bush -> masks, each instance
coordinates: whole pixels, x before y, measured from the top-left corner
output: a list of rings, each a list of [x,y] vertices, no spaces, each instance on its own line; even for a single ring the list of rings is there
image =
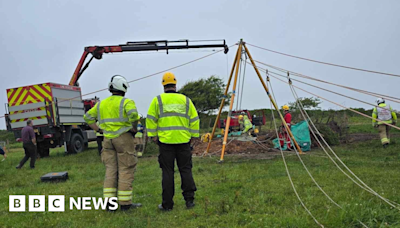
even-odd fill
[[[332,146],[337,145],[341,144],[340,143],[339,139],[339,135],[332,130],[328,125],[324,124],[316,124],[316,126],[321,134],[322,134],[327,143]]]

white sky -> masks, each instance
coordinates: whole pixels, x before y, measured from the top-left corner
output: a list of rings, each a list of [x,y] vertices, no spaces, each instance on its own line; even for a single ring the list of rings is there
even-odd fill
[[[400,50],[400,1],[393,0],[375,1],[355,1],[349,0],[327,1],[314,0],[302,1],[233,0],[217,1],[72,1],[40,0],[34,1],[0,0],[0,60],[1,68],[0,101],[7,104],[6,89],[45,82],[68,84],[85,46],[123,44],[129,41],[187,39],[191,40],[214,39],[226,39],[229,46],[242,38],[249,43],[279,51],[323,61],[380,71],[400,74],[398,54]],[[101,61],[94,60],[79,82],[84,94],[106,87],[112,75],[120,74],[131,80],[165,69],[210,53],[197,50],[190,50],[177,53],[115,54],[104,55]],[[282,56],[249,47],[254,59],[325,80],[400,98],[399,84],[400,78],[360,72],[312,63]],[[188,81],[212,75],[227,79],[227,63],[230,70],[235,49],[231,49],[228,55],[221,53],[187,66],[174,70],[180,85]],[[162,92],[161,74],[152,78],[133,83],[127,95],[135,101],[141,114],[145,114],[152,98]],[[269,108],[269,102],[253,70],[247,67],[243,104],[243,109]],[[367,105],[299,84],[299,86],[347,106],[371,108]],[[272,80],[276,97],[280,105],[293,101],[288,85]],[[376,98],[321,84],[322,86],[373,103]],[[323,101],[322,108],[338,108],[334,105]],[[103,99],[108,96],[109,92],[101,92],[95,95]],[[400,105],[392,102],[387,102],[394,108],[400,111]],[[4,120],[0,118],[0,130],[5,128]],[[4,105],[0,105],[0,113],[5,113]],[[310,96],[301,91],[298,91],[300,96]]]

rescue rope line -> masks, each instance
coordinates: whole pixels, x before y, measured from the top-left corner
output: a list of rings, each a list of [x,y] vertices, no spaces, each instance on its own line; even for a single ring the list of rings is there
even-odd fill
[[[400,211],[400,208],[399,208],[393,204],[400,205],[397,203],[389,200],[383,197],[377,193],[360,179],[357,175],[353,173],[337,155],[329,145],[315,126],[311,120],[311,122],[315,129],[318,134],[319,134],[326,145],[334,155],[339,162],[360,182],[365,187],[359,186],[361,185],[353,180],[355,179],[350,178],[348,174],[341,169],[338,165],[337,166],[341,171],[355,183],[360,187],[370,193],[378,197],[394,208],[395,208]],[[327,101],[330,101],[326,99],[314,94],[300,88],[296,86],[292,85],[292,86],[297,88],[303,91],[311,94]],[[285,83],[289,84],[289,82],[286,82],[280,79],[273,76],[271,76]],[[341,105],[338,104],[333,102],[333,103],[339,105],[340,107]],[[331,158],[328,153],[326,154]],[[306,115],[310,118],[308,114]],[[343,106],[342,107],[349,109]],[[330,160],[334,161],[333,159]],[[337,164],[335,161],[334,163]]]
[[[370,70],[359,68],[347,66],[336,64],[325,62],[320,61],[302,57],[297,56],[280,52],[265,48],[248,43],[245,44],[249,44],[247,45],[257,48],[274,53],[290,57],[308,61],[323,64],[338,67],[354,70],[366,72],[371,73],[384,75],[396,77],[400,77],[400,75],[391,73],[388,73]]]
[[[237,94],[236,99],[236,111],[239,110],[239,104],[241,93],[240,94],[241,89],[240,91],[240,86],[241,80],[240,80],[242,73],[243,61],[242,57],[243,53],[241,51],[240,56],[241,54],[240,59],[239,67],[238,80]]]
[[[264,63],[260,61],[254,60],[256,62],[282,72],[285,73],[289,72],[292,76],[295,76],[303,78],[320,82],[336,86],[350,90],[368,95],[375,97],[382,97],[388,100],[398,103],[400,103],[400,98],[390,96],[377,93],[364,90],[346,86],[326,81],[313,77],[305,75],[295,72],[278,67],[268,64]]]
[[[342,161],[328,144],[323,136],[315,125],[305,109],[294,88],[293,89],[293,85],[288,85],[291,87],[292,93],[295,99],[298,100],[300,105],[301,105],[302,109],[300,109],[302,114],[304,118],[308,119],[312,125],[310,128],[314,136],[321,147],[327,155],[334,163],[346,176],[360,187],[370,193],[376,196],[377,196],[386,202],[391,206],[393,207],[392,203],[393,204],[397,205],[397,208],[400,204],[385,198],[381,196],[361,180],[357,175],[353,173],[351,169],[347,167],[343,161]],[[339,162],[364,186],[360,186],[359,182],[355,182],[353,178],[349,177],[349,175],[345,172],[343,170],[333,159],[330,155],[325,149],[319,140],[316,136],[312,127],[313,127],[324,143],[334,155]]]
[[[296,154],[301,163],[311,179],[317,187],[329,200],[330,201],[339,208],[343,210],[343,211],[347,211],[346,210],[331,198],[323,189],[318,183],[313,176],[309,170],[306,166],[298,151],[296,147],[294,147],[295,151]],[[271,92],[276,101],[275,96],[273,92],[271,80],[267,80],[270,86]],[[367,226],[359,220],[358,220],[362,226],[369,228]],[[293,141],[291,138],[290,140],[293,145]],[[296,102],[299,108],[300,110],[300,107],[298,103]],[[275,126],[276,124],[274,120]],[[279,138],[279,134],[277,137]],[[322,148],[322,143],[321,146]],[[268,73],[267,74],[268,76]],[[314,135],[314,132],[313,133]],[[315,138],[315,135],[314,136]]]
[[[220,50],[219,50],[201,57],[184,63],[167,69],[151,74],[146,76],[129,81],[128,80],[128,84],[145,79],[151,77],[155,76],[164,72],[179,68],[185,66],[194,62],[198,61],[216,54],[220,52],[224,51],[224,49]],[[48,107],[52,104],[55,103],[59,103],[69,101],[76,99],[80,99],[82,97],[94,94],[100,92],[108,90],[108,88],[103,88],[105,89],[102,89],[87,93],[80,96],[75,97],[67,99],[61,101],[53,102],[55,101],[50,102],[45,106],[42,107]],[[228,47],[230,48],[234,46],[238,44],[234,44],[230,46]],[[2,116],[0,116],[0,118],[4,118],[6,116],[4,115]]]
[[[398,210],[400,210],[399,205],[400,207],[400,204],[390,200],[383,197],[377,193],[360,179],[360,178],[351,171],[337,155],[329,145],[326,141],[322,135],[318,130],[314,124],[306,111],[305,111],[303,106],[302,106],[304,111],[305,112],[316,131],[320,136],[323,141],[330,150],[344,167],[361,183],[356,182],[356,181],[347,174],[333,159],[326,150],[322,147],[324,151],[331,160],[339,169],[344,174],[357,185],[361,188],[380,198],[391,206],[397,209]],[[298,88],[299,87],[297,87],[292,84],[291,84],[273,76],[271,76],[282,82],[289,84],[290,86]],[[300,88],[298,89],[300,89],[308,93],[310,93]],[[293,89],[297,96],[297,92]],[[361,186],[360,183],[362,184],[365,186]],[[267,70],[263,69],[267,72],[269,72]],[[271,87],[271,92],[273,93],[272,89]],[[302,104],[300,100],[300,102],[301,106]],[[316,96],[318,95],[312,94]],[[317,137],[317,141],[319,141]],[[256,66],[259,68],[261,67]],[[268,78],[267,81],[269,81]]]
[[[310,92],[298,87],[293,85],[295,87],[303,91],[319,98],[334,104],[343,108],[347,110],[349,110],[360,115],[370,119],[373,120],[379,121],[380,120],[369,116],[365,114],[348,107],[344,106],[333,101],[331,101],[325,98]],[[384,124],[388,126],[390,126],[396,129],[400,130],[400,127],[398,127],[394,125],[388,123],[382,122],[382,124]],[[272,76],[271,77],[275,78],[285,83],[289,84],[289,82],[287,82],[275,76],[270,75]],[[266,71],[266,69],[264,69],[258,66],[255,66],[258,68],[262,70]],[[248,64],[250,64],[249,62]]]
[[[279,146],[281,154],[286,171],[287,175],[293,190],[297,198],[301,204],[302,206],[306,211],[312,218],[316,224],[323,228],[324,227],[314,216],[306,206],[299,195],[297,191],[290,174],[286,161],[282,148],[279,143]],[[275,128],[275,131],[278,138],[279,138],[279,134],[277,128],[275,117],[273,110],[272,103],[271,106],[271,111]]]
[[[365,114],[348,107],[344,106],[333,101],[331,101],[325,98],[310,92],[301,88],[300,88],[297,86],[291,85],[294,87],[312,95],[329,102],[334,104],[343,108],[351,111],[358,114],[370,119],[373,120],[379,121],[379,120],[369,116]],[[388,126],[390,126],[396,129],[400,130],[400,127],[398,127],[394,125],[383,122],[382,123]],[[286,82],[274,76],[271,76],[277,79],[286,83]]]
[[[291,78],[292,81],[296,81],[303,84],[320,89],[337,95],[351,99],[362,103],[377,107],[390,111],[393,111],[386,107],[381,107],[375,104],[374,104],[357,99],[343,94],[339,93],[323,88],[320,87],[315,85],[311,84],[295,79]],[[285,78],[287,78],[288,77],[274,72],[269,72],[271,73],[278,76]]]
[[[242,102],[244,90],[244,85],[246,73],[246,69],[247,63],[246,65],[247,61],[247,56],[245,52],[244,68],[243,73],[242,85],[240,99],[240,103],[239,107],[241,111],[242,107]]]

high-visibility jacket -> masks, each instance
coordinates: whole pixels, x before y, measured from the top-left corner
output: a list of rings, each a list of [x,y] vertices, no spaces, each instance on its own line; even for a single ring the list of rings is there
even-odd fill
[[[395,112],[393,111],[391,107],[387,108],[387,105],[384,103],[382,103],[378,105],[380,107],[376,107],[373,109],[372,118],[375,118],[372,120],[372,124],[375,125],[377,121],[377,124],[380,125],[384,123],[390,124],[393,122],[397,122],[397,116]],[[378,119],[379,119],[379,121],[375,120]]]
[[[98,103],[84,115],[84,119],[88,124],[92,124],[98,121],[99,127],[103,130],[104,136],[109,139],[115,138],[128,131],[132,129],[132,123],[140,119],[137,111],[136,106],[134,101],[125,97],[116,95],[113,95]]]
[[[241,120],[241,124],[245,125],[244,126],[243,134],[244,133],[245,133],[251,129],[252,127],[253,129],[253,125],[249,119],[245,114],[243,117],[243,120]]]
[[[191,100],[183,94],[167,92],[155,97],[152,101],[148,110],[146,121],[147,136],[154,137],[158,136],[160,142],[168,144],[177,144],[188,143],[192,137],[199,137],[200,120],[196,109]]]

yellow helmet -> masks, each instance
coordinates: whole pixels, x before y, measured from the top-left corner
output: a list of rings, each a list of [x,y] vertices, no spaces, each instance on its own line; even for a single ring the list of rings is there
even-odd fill
[[[243,119],[243,115],[239,115],[238,118],[239,120]]]
[[[283,110],[289,110],[289,106],[287,105],[285,105],[281,108],[283,108]]]
[[[258,134],[259,133],[259,129],[256,128],[254,131],[255,134]]]
[[[166,72],[163,76],[162,81],[162,85],[164,86],[170,84],[175,84],[176,86],[177,82],[176,78],[174,74],[170,72]]]

